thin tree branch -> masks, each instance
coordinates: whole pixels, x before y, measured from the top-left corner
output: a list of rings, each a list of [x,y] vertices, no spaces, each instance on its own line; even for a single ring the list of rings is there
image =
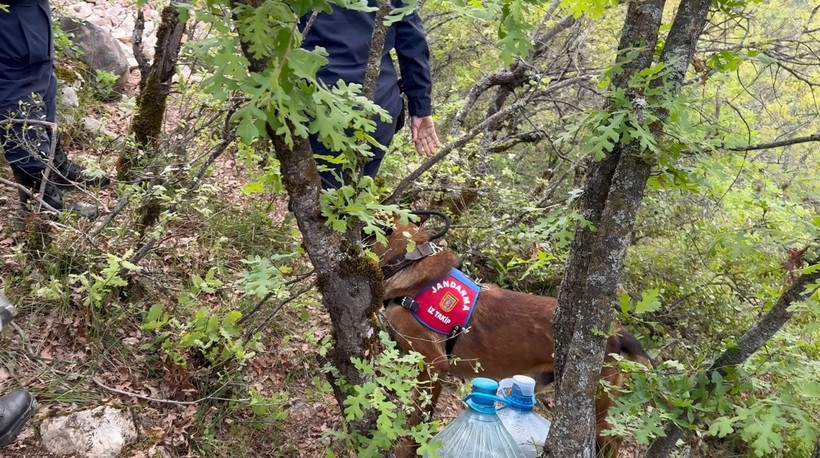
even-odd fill
[[[121,390],[110,387],[101,382],[97,377],[91,377],[91,381],[100,387],[108,391],[125,396],[141,399],[149,402],[158,403],[180,405],[196,405],[208,400],[215,399],[215,395],[227,386],[229,382],[227,382],[211,394],[193,401],[180,401],[165,399],[154,398],[136,393]]]
[[[27,188],[15,182],[0,178],[0,184],[2,184],[13,189],[24,192],[27,195],[39,203],[47,210],[56,213],[60,212],[45,202],[40,196],[33,193]]]
[[[731,151],[746,151],[767,149],[776,148],[809,142],[820,141],[820,132],[809,136],[777,141],[761,144],[738,147],[726,148]]]
[[[724,351],[710,366],[707,373],[717,370],[724,375],[727,367],[735,366],[743,362],[760,349],[786,324],[793,314],[789,309],[792,304],[806,299],[816,292],[816,288],[807,291],[807,287],[820,279],[820,270],[809,274],[803,274],[783,293],[769,312],[740,338],[736,345]],[[644,458],[665,458],[674,450],[677,442],[686,432],[673,422],[668,422],[664,428],[664,436],[655,440],[647,452]],[[715,387],[711,385],[706,387],[709,392],[713,391]]]
[[[519,101],[496,113],[475,126],[468,132],[459,138],[443,146],[437,153],[411,173],[400,183],[389,197],[384,200],[384,203],[391,204],[395,204],[408,186],[454,150],[463,146],[495,122],[522,108],[530,100],[527,98]]]

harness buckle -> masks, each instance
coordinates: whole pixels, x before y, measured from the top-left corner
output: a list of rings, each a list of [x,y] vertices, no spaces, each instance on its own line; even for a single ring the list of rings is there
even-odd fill
[[[414,312],[417,312],[420,306],[420,305],[415,299],[406,296],[401,298],[400,304],[401,306],[410,310]]]
[[[463,329],[462,327],[458,325],[454,325],[449,336],[449,338],[453,338],[455,337],[463,331]]]

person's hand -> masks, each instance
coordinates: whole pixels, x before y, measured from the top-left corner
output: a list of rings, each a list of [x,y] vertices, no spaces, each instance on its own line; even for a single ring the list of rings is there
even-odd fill
[[[434,122],[431,116],[425,116],[421,117],[415,116],[411,116],[411,131],[412,139],[418,154],[429,157],[435,154],[437,150],[441,145],[436,132]]]

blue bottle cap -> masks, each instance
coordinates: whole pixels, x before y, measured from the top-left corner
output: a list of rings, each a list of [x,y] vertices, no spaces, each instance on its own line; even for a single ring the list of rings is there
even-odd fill
[[[510,406],[522,410],[532,410],[535,405],[535,397],[532,395],[527,396],[522,393],[520,387],[517,385],[513,385],[510,397]]]
[[[491,379],[479,377],[472,380],[472,392],[464,399],[470,408],[481,413],[492,414],[496,412],[496,408],[495,404],[497,401],[508,405],[508,400],[498,397],[496,394],[498,387],[498,383]]]
[[[477,377],[472,380],[472,392],[478,392],[488,394],[495,394],[498,389],[498,383],[494,380],[487,378],[481,377]]]
[[[536,381],[530,377],[522,375],[515,375],[514,377],[502,380],[499,384],[501,396],[508,400],[510,407],[520,410],[529,411],[535,406],[535,399],[534,392]],[[509,388],[510,390],[508,395],[505,390]]]

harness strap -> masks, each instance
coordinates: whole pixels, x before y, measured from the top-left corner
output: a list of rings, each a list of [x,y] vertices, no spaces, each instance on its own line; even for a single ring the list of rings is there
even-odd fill
[[[451,359],[453,355],[453,350],[458,338],[464,330],[464,328],[458,325],[454,325],[446,340],[445,345],[446,355],[448,359]],[[421,304],[413,298],[405,296],[401,298],[400,305],[414,312],[417,312]]]
[[[414,312],[417,312],[420,306],[420,305],[415,299],[406,296],[401,298],[400,304],[401,306],[410,310]]]
[[[414,250],[399,257],[393,262],[382,267],[383,276],[386,280],[408,265],[423,258],[436,254],[443,250],[434,243],[429,241],[416,246]]]
[[[452,330],[446,341],[445,346],[446,353],[448,360],[452,358],[453,354],[453,350],[457,339],[461,334],[463,332],[463,328],[458,325],[454,325]]]

